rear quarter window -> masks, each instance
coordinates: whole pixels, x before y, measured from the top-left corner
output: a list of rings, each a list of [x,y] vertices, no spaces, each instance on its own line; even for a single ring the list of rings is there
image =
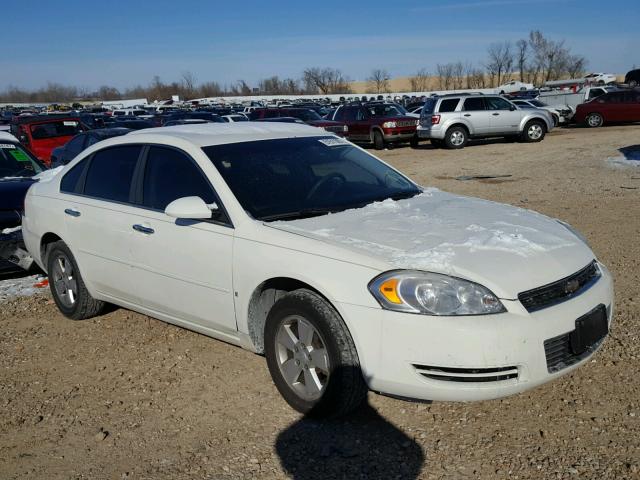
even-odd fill
[[[447,99],[441,101],[438,111],[441,113],[446,112],[451,112],[455,111],[459,102],[459,99]]]
[[[66,193],[80,193],[80,187],[79,182],[86,167],[88,159],[84,159],[69,170],[63,177],[61,181],[60,187],[60,191]]]

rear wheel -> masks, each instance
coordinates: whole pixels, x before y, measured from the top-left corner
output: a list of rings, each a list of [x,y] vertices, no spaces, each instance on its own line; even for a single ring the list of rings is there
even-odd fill
[[[546,132],[546,127],[542,121],[536,120],[532,120],[526,124],[523,132],[522,137],[523,141],[528,142],[537,142],[541,141],[544,137]]]
[[[603,125],[604,121],[603,117],[601,114],[597,113],[591,113],[586,116],[585,122],[588,127],[595,128],[600,127]]]
[[[468,135],[466,129],[462,127],[452,127],[447,131],[444,142],[448,149],[460,149],[465,147],[468,141]]]
[[[51,292],[54,300],[60,311],[68,318],[75,320],[87,319],[99,315],[104,308],[105,303],[95,299],[90,295],[83,280],[74,257],[65,242],[59,241],[52,245],[47,255],[47,268]]]
[[[410,144],[411,148],[418,148],[419,144],[419,139],[416,134],[410,140]]]
[[[638,86],[638,81],[636,80],[632,80],[629,82],[629,86],[632,88],[634,88]]]
[[[269,312],[265,328],[265,356],[274,383],[287,403],[299,412],[318,417],[335,417],[349,413],[359,406],[365,399],[368,389],[362,377],[355,345],[341,317],[325,299],[310,290],[301,289],[289,293],[279,299]]]
[[[377,150],[383,150],[385,147],[385,143],[384,138],[381,132],[377,130],[376,129],[373,133],[373,140],[374,148]]]

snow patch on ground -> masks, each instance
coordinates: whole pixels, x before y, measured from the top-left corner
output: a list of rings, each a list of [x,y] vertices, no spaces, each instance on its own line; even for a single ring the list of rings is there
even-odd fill
[[[607,161],[611,166],[618,167],[640,167],[640,146],[635,146],[627,147],[620,149],[622,154],[617,157],[609,157]]]
[[[5,235],[17,232],[21,230],[21,226],[17,226],[17,227],[3,229],[0,233],[1,234]]]
[[[17,297],[31,296],[43,291],[45,289],[34,285],[41,282],[46,278],[41,275],[33,275],[25,277],[5,280],[0,280],[0,302],[3,302],[9,299]]]

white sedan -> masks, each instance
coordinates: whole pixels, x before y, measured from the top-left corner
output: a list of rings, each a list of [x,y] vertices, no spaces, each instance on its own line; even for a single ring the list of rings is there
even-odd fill
[[[596,73],[592,73],[585,75],[584,79],[587,83],[592,84],[603,85],[613,83],[617,81],[616,75],[600,72]]]
[[[77,320],[99,315],[107,301],[266,355],[273,381],[287,402],[299,411],[318,416],[342,415],[356,408],[370,390],[399,397],[434,400],[483,400],[518,393],[559,377],[586,363],[607,337],[613,310],[612,278],[579,233],[558,220],[515,207],[418,186],[400,172],[353,144],[316,128],[298,124],[242,122],[147,129],[101,142],[82,152],[56,176],[29,188],[22,231],[30,253],[49,276],[53,298],[63,315]]]

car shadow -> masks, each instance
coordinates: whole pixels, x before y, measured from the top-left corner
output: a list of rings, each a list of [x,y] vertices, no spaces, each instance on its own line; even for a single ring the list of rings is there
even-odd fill
[[[424,452],[418,443],[384,418],[367,402],[346,418],[323,420],[306,417],[302,418],[280,433],[276,441],[275,449],[285,472],[296,480],[324,480],[328,478],[365,479],[379,478],[383,479],[390,478],[406,480],[416,479],[419,475],[425,460]]]

